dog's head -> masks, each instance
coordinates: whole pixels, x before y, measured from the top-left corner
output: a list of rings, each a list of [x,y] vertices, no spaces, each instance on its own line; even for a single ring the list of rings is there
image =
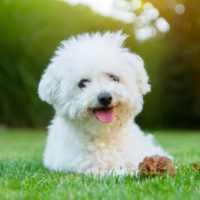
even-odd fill
[[[43,74],[39,86],[39,95],[41,99],[54,106],[56,114],[68,119],[88,123],[90,122],[100,124],[111,124],[115,122],[123,122],[136,115],[141,111],[143,102],[142,96],[150,90],[150,86],[148,83],[148,77],[144,67],[143,61],[138,55],[131,53],[128,49],[123,47],[124,40],[126,39],[126,35],[122,35],[121,32],[112,33],[108,32],[102,34],[99,33],[79,35],[63,42],[61,47],[57,51],[51,62]]]

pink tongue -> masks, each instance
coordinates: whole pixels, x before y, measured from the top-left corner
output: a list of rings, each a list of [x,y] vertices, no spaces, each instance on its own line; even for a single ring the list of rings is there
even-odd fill
[[[110,109],[101,109],[95,110],[95,112],[97,119],[103,123],[109,123],[113,121],[114,117],[114,112],[113,108],[108,108]]]

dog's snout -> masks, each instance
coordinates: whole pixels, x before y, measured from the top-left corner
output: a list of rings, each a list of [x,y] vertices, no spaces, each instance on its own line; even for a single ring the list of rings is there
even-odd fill
[[[112,98],[111,94],[107,92],[104,92],[99,94],[98,99],[99,103],[103,105],[103,106],[107,106],[111,104],[112,102]]]

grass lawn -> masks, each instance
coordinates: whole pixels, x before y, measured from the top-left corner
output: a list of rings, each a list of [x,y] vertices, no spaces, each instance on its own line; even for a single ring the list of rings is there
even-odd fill
[[[95,179],[92,177],[87,177],[83,175],[58,173],[49,171],[42,166],[42,153],[44,148],[46,135],[43,131],[25,130],[0,130],[0,200],[9,199],[28,199],[26,200],[35,199],[51,199],[55,200],[60,199],[93,199],[127,199],[134,200],[132,199],[150,200],[156,199],[161,200],[165,199],[174,200],[189,200],[191,199],[196,200],[200,199],[200,174],[192,166],[192,162],[200,162],[200,131],[165,131],[155,132],[155,136],[158,142],[170,153],[174,156],[175,164],[177,167],[177,172],[174,178],[168,176],[142,179],[128,176],[123,178],[115,177],[106,177],[102,179]]]

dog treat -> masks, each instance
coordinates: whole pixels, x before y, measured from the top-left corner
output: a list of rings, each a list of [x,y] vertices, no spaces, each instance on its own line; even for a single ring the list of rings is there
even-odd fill
[[[200,174],[200,165],[199,165],[195,163],[193,163],[194,168],[199,171]]]
[[[143,163],[142,161],[139,165],[139,173],[143,175],[152,175],[152,176],[156,174],[161,175],[166,174],[168,171],[170,176],[174,176],[175,174],[175,169],[170,158],[164,156],[154,155],[153,156],[147,157],[144,158]]]

